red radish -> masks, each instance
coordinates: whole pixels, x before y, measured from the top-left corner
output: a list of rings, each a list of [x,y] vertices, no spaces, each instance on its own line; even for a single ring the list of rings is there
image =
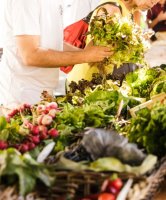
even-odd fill
[[[40,139],[43,140],[48,138],[48,135],[46,133],[42,132],[40,134]]]
[[[49,111],[49,115],[54,118],[56,116],[57,110],[56,109],[52,109]]]
[[[33,126],[32,131],[33,136],[34,135],[38,135],[40,131],[39,126]]]
[[[3,150],[7,148],[8,146],[7,142],[5,141],[0,140],[0,150]]]
[[[49,110],[52,109],[57,109],[58,108],[58,104],[55,102],[51,102],[46,105],[46,106]]]
[[[19,149],[21,153],[22,152],[23,153],[29,150],[29,148],[27,144],[21,144]]]
[[[39,136],[32,136],[31,138],[32,142],[34,142],[36,144],[40,143],[40,139]]]
[[[59,135],[58,131],[55,129],[53,128],[49,130],[48,133],[51,137],[58,137]]]
[[[38,114],[42,114],[46,109],[46,106],[44,105],[38,105],[37,109],[36,110]]]
[[[8,116],[13,117],[20,111],[17,109],[13,109],[12,111],[8,113]]]
[[[115,196],[113,194],[109,193],[103,193],[99,195],[98,200],[115,200]]]
[[[42,125],[37,126],[39,127],[39,129],[40,133],[44,133],[47,134],[48,130],[46,126]]]
[[[27,143],[29,150],[31,150],[35,148],[36,146],[34,143],[30,142],[28,143]]]
[[[21,111],[22,112],[26,109],[31,109],[31,105],[26,103],[25,103],[23,104],[19,107],[20,112]]]
[[[32,106],[30,104],[26,103],[24,103],[24,107],[26,108],[30,108],[30,110]]]
[[[30,130],[34,129],[33,128],[33,124],[31,123],[26,119],[23,121],[23,125]]]
[[[47,115],[44,115],[42,119],[42,123],[41,121],[42,125],[50,125],[51,124],[53,120],[51,116]]]

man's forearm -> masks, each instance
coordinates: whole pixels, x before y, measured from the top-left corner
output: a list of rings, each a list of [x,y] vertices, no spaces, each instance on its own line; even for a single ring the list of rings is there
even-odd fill
[[[85,53],[81,52],[83,51],[73,52],[65,52],[61,51],[47,50],[40,48],[37,49],[37,50],[30,55],[27,56],[27,58],[25,62],[26,65],[31,66],[37,66],[45,68],[51,67],[49,68],[54,68],[62,66],[73,65],[76,63],[82,63],[86,62],[86,58]]]
[[[16,42],[18,50],[19,55],[26,66],[34,66],[46,68],[54,68],[62,66],[72,65],[77,64],[89,62],[89,63],[94,62],[98,62],[102,61],[105,57],[111,56],[112,54],[109,47],[102,47],[92,46],[88,45],[84,50],[74,51],[73,52],[70,48],[70,51],[58,51],[50,49],[45,49],[41,47],[40,46],[40,36],[31,36],[24,35],[20,36],[16,36]]]

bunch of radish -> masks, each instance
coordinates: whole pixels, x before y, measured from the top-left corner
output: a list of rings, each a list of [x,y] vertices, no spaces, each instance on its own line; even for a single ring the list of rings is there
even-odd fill
[[[53,127],[53,122],[56,117],[57,112],[59,112],[59,110],[58,106],[56,102],[47,102],[47,103],[34,106],[32,106],[28,104],[24,104],[17,108],[12,110],[7,116],[6,120],[10,123],[12,119],[14,120],[18,118],[19,115],[22,119],[22,123],[19,130],[20,134],[25,135],[25,137],[21,143],[19,144],[14,144],[13,148],[14,147],[17,148],[20,152],[24,153],[25,152],[33,149],[42,141],[46,139],[53,138],[57,138],[59,134],[57,129]],[[0,141],[0,149],[4,149],[8,147],[10,146],[6,143],[8,142]],[[31,116],[30,120],[25,116]]]

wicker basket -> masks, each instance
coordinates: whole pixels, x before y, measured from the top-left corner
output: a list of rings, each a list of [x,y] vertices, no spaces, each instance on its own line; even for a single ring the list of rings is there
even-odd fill
[[[104,180],[108,178],[113,173],[102,173],[87,171],[78,172],[70,171],[56,171],[55,173],[56,179],[56,183],[52,188],[48,188],[43,185],[38,184],[34,193],[29,194],[24,198],[18,196],[17,188],[16,186],[7,188],[3,186],[0,187],[0,200],[78,200],[91,194],[99,193],[102,184]],[[155,169],[149,175],[138,177],[134,176],[131,174],[124,174],[122,173],[118,176],[125,182],[128,178],[132,178],[134,181],[132,187],[129,192],[126,200],[154,200],[154,196],[158,193],[161,186],[166,176],[166,158],[163,158],[158,164]]]

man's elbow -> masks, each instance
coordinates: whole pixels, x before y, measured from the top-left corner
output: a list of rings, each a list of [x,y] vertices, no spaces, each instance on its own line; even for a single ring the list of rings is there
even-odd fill
[[[34,55],[26,55],[22,56],[22,61],[25,66],[37,66],[38,65],[37,60]]]

